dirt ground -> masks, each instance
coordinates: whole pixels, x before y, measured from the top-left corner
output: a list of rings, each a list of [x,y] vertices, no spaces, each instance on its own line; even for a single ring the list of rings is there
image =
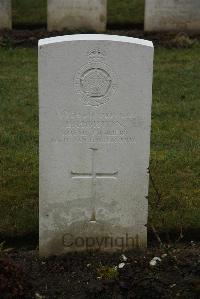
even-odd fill
[[[116,30],[108,30],[104,34],[109,34],[126,36],[145,39],[153,41],[155,46],[174,47],[178,48],[189,47],[196,43],[200,40],[200,35],[190,34],[190,36],[183,32],[177,33],[146,33],[142,30],[138,29],[122,30],[114,29]],[[7,31],[0,31],[0,46],[11,47],[37,47],[39,38],[40,39],[55,36],[69,34],[71,34],[66,32],[48,32],[44,29],[24,30],[17,30]]]
[[[71,253],[61,257],[40,258],[37,250],[24,250],[23,248],[15,250],[1,257],[0,262],[0,298],[32,298],[39,299],[46,298],[50,299],[57,298],[76,298],[89,299],[96,298],[110,299],[108,298],[123,299],[142,299],[179,298],[196,299],[200,298],[200,244],[192,241],[187,244],[177,246],[166,249],[151,248],[145,251],[132,251],[124,253],[124,257],[121,252],[112,254],[96,252],[76,253]],[[159,258],[151,261],[155,257]]]

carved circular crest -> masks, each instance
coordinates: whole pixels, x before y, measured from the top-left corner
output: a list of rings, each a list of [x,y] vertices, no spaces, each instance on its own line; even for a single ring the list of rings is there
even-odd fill
[[[115,74],[108,65],[98,62],[92,62],[83,66],[77,73],[74,80],[75,89],[81,97],[85,105],[95,106],[99,106],[109,101],[111,97],[114,93],[117,87],[117,78]]]

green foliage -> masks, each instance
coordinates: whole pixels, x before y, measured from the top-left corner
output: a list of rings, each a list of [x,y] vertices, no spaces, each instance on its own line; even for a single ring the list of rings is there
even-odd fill
[[[118,274],[118,270],[116,266],[102,266],[102,265],[98,268],[97,269],[97,277],[101,278],[99,279],[108,280],[113,280],[117,278],[119,273]]]
[[[1,38],[0,43],[0,48],[1,46],[7,49],[12,49],[12,41],[9,35],[5,33],[3,37]]]

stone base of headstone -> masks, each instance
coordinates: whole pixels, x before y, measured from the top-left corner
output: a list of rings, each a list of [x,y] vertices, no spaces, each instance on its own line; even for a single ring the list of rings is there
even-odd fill
[[[7,29],[11,29],[12,25],[12,21],[11,4],[11,0],[0,0],[0,30]]]
[[[186,32],[200,32],[200,0],[146,0],[145,5],[145,31],[154,32],[168,31],[181,32],[179,31]]]
[[[60,31],[64,30],[73,31],[79,30],[86,31],[102,32],[106,30],[107,12],[107,0],[94,0],[90,1],[86,0],[48,0],[47,16],[47,23],[48,31]]]

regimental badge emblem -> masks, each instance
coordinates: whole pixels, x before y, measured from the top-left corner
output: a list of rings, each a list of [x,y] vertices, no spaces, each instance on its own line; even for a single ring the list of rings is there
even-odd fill
[[[81,67],[81,69],[76,73],[74,81],[76,92],[80,95],[81,99],[85,105],[93,106],[97,107],[108,102],[117,89],[117,76],[113,71],[110,66],[105,63],[105,51],[98,49],[93,49],[88,52],[88,56],[89,60],[87,64]]]

